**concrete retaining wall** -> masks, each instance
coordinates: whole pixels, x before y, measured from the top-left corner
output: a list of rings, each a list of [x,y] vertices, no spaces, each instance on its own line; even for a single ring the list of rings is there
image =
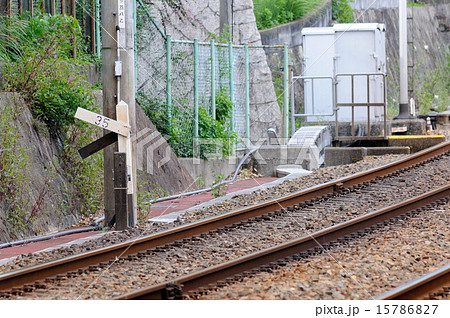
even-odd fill
[[[411,149],[411,153],[414,153],[436,145],[445,141],[445,136],[441,135],[435,135],[431,136],[391,136],[389,139],[389,147],[408,147]]]
[[[339,165],[350,164],[362,160],[366,156],[377,156],[389,154],[410,154],[410,148],[408,147],[354,147],[347,147],[337,148],[329,147],[325,149],[325,166],[335,166]]]
[[[178,158],[179,161],[184,167],[199,187],[200,188],[209,187],[213,185],[216,181],[219,181],[219,175],[223,174],[222,175],[226,177],[230,176],[236,169],[239,162],[238,158],[234,157],[230,157],[229,159],[225,160],[213,159],[207,160],[191,158]]]

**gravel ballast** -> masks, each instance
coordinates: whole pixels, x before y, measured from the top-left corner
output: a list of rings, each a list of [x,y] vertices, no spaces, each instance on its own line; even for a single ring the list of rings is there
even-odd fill
[[[0,266],[0,273],[8,272],[29,266],[57,259],[108,246],[168,229],[184,224],[190,223],[204,218],[222,214],[230,211],[285,195],[327,182],[390,163],[400,159],[405,155],[385,155],[381,156],[366,157],[362,160],[352,164],[322,168],[315,171],[312,174],[296,179],[287,180],[280,184],[274,187],[262,190],[258,190],[250,194],[235,194],[231,200],[225,200],[209,206],[196,210],[191,209],[184,214],[180,216],[176,222],[168,224],[154,223],[149,223],[139,224],[138,227],[119,232],[107,232],[99,238],[87,241],[81,244],[75,244],[37,253],[21,255]]]
[[[275,270],[271,273],[265,272],[257,274],[253,277],[244,278],[242,282],[236,283],[211,292],[199,299],[329,299],[371,299],[392,289],[420,277],[449,263],[450,259],[450,204],[445,205],[419,214],[414,217],[383,228],[367,236],[354,240],[346,246],[328,251],[321,256],[289,263],[286,267]]]

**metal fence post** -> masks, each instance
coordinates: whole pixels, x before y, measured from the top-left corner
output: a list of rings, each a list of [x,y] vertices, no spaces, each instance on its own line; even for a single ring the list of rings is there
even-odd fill
[[[294,115],[295,113],[295,95],[293,87],[293,75],[294,77],[293,70],[293,65],[290,65],[289,70],[290,68],[290,77],[289,81],[290,89],[290,108],[291,114],[290,112],[291,124],[291,136],[295,133],[296,125],[295,126],[296,123]]]
[[[283,70],[284,74],[283,89],[283,144],[287,144],[287,139],[289,135],[289,76],[288,53],[288,45],[286,42],[284,45],[284,63]]]
[[[198,58],[199,60],[198,53],[198,38],[194,39],[194,132],[193,130],[194,138],[194,146],[196,145],[196,141],[198,137],[199,131],[198,132],[199,126],[199,111],[198,106],[199,108],[198,87],[198,65],[199,63]]]
[[[166,100],[167,104],[167,114],[169,122],[169,129],[171,128],[172,116],[172,79],[171,74],[172,70],[171,45],[171,35],[167,34],[166,37],[166,57],[167,67],[166,92],[167,96]]]
[[[245,127],[246,139],[245,143],[249,145],[250,139],[250,119],[249,114],[250,110],[249,83],[249,59],[248,44],[245,44],[244,48],[245,52]]]
[[[215,48],[215,43],[214,39],[211,39],[210,47],[211,51],[211,102],[211,115],[215,120],[216,116],[216,80],[215,82],[216,77]]]
[[[101,52],[100,33],[100,0],[95,0],[95,36],[96,50],[96,54],[99,59],[101,58]]]
[[[232,131],[234,131],[235,124],[234,121],[234,90],[233,83],[234,79],[233,68],[233,47],[232,42],[229,42],[229,92],[230,100],[233,104],[233,108],[231,114],[231,124],[230,126]]]
[[[133,25],[133,45],[135,49],[137,47],[136,39],[137,33],[137,5],[136,1],[133,1],[133,18],[134,16]],[[137,84],[137,62],[136,64],[137,58],[137,49],[134,50],[134,59],[135,63],[134,64],[135,90],[135,94],[136,94],[138,89]]]

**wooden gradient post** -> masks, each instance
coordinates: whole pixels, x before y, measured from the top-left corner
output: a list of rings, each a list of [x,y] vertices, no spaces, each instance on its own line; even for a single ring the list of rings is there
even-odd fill
[[[131,132],[127,136],[119,135],[118,138],[118,149],[119,153],[126,153],[126,160],[127,182],[126,184],[127,194],[125,202],[127,214],[127,225],[134,226],[134,208],[133,197],[134,189],[135,177],[133,169],[132,155]],[[124,101],[120,101],[116,107],[117,121],[130,128],[129,107]],[[118,212],[116,208],[116,222],[117,220],[117,214]],[[122,228],[117,228],[118,230],[122,230]],[[116,206],[118,204],[116,200]],[[118,222],[116,226],[119,226]],[[119,211],[122,213],[122,210]]]
[[[133,212],[133,198],[134,188],[133,186],[135,178],[133,171],[132,154],[131,133],[129,117],[129,110],[128,106],[124,101],[120,101],[116,106],[117,121],[105,116],[89,111],[79,107],[74,117],[107,130],[117,135],[117,139],[111,139],[106,140],[102,137],[103,142],[98,140],[84,148],[88,148],[89,150],[81,150],[80,154],[84,158],[116,141],[118,144],[118,152],[115,152],[113,161],[114,169],[113,191],[114,197],[114,216],[117,230],[124,230],[131,222],[134,217]]]

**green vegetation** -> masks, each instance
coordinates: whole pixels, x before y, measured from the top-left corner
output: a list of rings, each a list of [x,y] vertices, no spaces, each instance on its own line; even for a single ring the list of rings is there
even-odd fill
[[[350,23],[354,22],[353,13],[354,13],[352,9],[348,3],[354,1],[352,0],[333,0],[332,3],[332,16],[333,20],[335,20],[339,23]]]
[[[155,101],[149,96],[141,92],[137,93],[137,101],[154,125],[155,124],[158,130],[166,139],[177,156],[182,157],[197,157],[203,159],[208,159],[209,154],[218,154],[225,157],[231,155],[232,150],[237,138],[237,134],[231,130],[228,123],[230,119],[234,105],[224,91],[220,90],[216,95],[216,120],[202,107],[199,107],[198,121],[199,133],[199,140],[194,140],[193,126],[194,127],[193,109],[185,106],[188,102],[181,100],[176,101],[177,107],[172,107],[172,115],[171,120],[167,115],[167,105]],[[197,150],[194,146],[194,141],[198,146]]]
[[[49,131],[51,137],[58,141],[61,164],[64,168],[73,189],[57,189],[63,193],[60,204],[72,212],[81,212],[86,215],[100,210],[103,203],[101,197],[103,185],[102,175],[103,163],[101,154],[95,155],[84,161],[78,156],[77,149],[91,141],[98,132],[79,121],[75,122],[74,116],[77,106],[96,111],[99,107],[94,101],[91,87],[82,75],[85,67],[90,63],[95,62],[92,57],[85,53],[84,40],[77,20],[64,15],[37,15],[32,17],[12,18],[0,17],[0,61],[4,64],[2,74],[4,91],[13,92],[12,96],[19,96],[9,112],[2,110],[0,125],[3,129],[1,136],[0,199],[12,229],[10,234],[15,237],[21,232],[32,229],[32,217],[38,213],[34,210],[42,207],[43,196],[47,193],[40,194],[34,208],[30,209],[31,182],[26,172],[29,166],[25,150],[17,147],[19,136],[14,121],[21,112],[19,109],[22,99],[32,112],[36,127],[46,126],[45,131]]]
[[[282,0],[278,1],[266,0],[254,0],[254,11],[258,29],[261,30],[274,27],[278,25],[290,22],[299,19],[318,8],[321,4],[325,2],[324,0]],[[340,23],[349,23],[353,22],[353,11],[348,3],[354,0],[332,0],[332,15],[333,19]]]
[[[428,114],[433,109],[438,112],[446,111],[449,105],[450,97],[450,52],[447,56],[447,63],[443,67],[439,67],[429,72],[424,72],[416,71],[415,87],[417,87],[416,94],[419,107],[419,114]]]
[[[425,71],[420,61],[420,57],[416,57],[417,63],[415,67],[414,78],[414,98],[420,115],[427,114],[433,110],[440,112],[447,110],[450,98],[450,53],[447,53],[447,63],[434,69]],[[388,96],[387,104],[388,118],[392,118],[398,115],[399,85],[398,80],[390,80],[387,90]],[[393,74],[398,74],[399,70],[398,62],[393,60],[392,64]]]
[[[10,224],[10,235],[15,238],[21,231],[26,230],[28,224],[31,220],[31,216],[28,212],[30,207],[26,197],[26,191],[28,183],[26,173],[29,168],[29,158],[27,150],[19,145],[20,133],[15,125],[15,121],[21,114],[20,106],[13,102],[9,102],[0,110],[0,204],[5,209],[7,222]]]
[[[254,0],[254,10],[258,29],[260,30],[274,27],[274,26],[290,22],[300,18],[313,9],[319,4],[323,2],[323,0],[282,0],[278,1],[266,0]]]
[[[64,129],[74,122],[74,114],[78,106],[89,109],[93,108],[93,99],[88,85],[80,75],[84,66],[92,61],[81,49],[75,50],[77,58],[72,58],[74,51],[74,43],[82,43],[82,35],[76,19],[62,15],[53,16],[45,15],[40,15],[27,20],[11,19],[4,19],[1,24],[0,39],[3,49],[1,55],[6,64],[3,74],[8,85],[7,89],[15,92],[19,92],[30,106],[34,116],[38,119],[43,121],[52,129]],[[11,37],[12,41],[8,41]]]
[[[407,6],[410,7],[424,7],[426,5],[426,1],[416,0],[408,0],[407,2]]]
[[[138,191],[137,194],[137,217],[138,223],[146,222],[149,217],[151,213],[151,205],[150,201],[163,197],[167,196],[169,194],[162,189],[156,184],[151,184],[146,175],[142,178],[138,175],[137,184]]]
[[[226,177],[222,174],[217,174],[219,175],[214,175],[214,181],[213,186],[211,190],[211,194],[216,198],[221,197],[225,195],[228,188],[228,185],[226,184],[219,184],[226,180]]]

